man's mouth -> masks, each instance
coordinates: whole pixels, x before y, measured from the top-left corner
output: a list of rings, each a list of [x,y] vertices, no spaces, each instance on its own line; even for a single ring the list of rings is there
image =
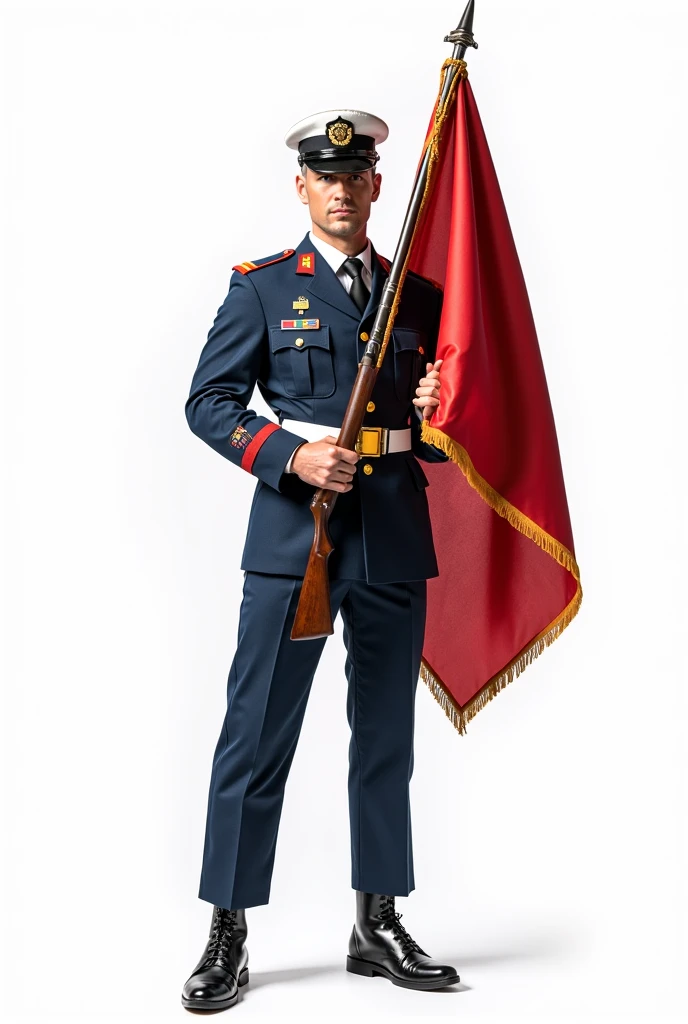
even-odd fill
[[[332,214],[340,213],[353,214],[354,210],[350,208],[337,208],[330,212],[334,213]]]

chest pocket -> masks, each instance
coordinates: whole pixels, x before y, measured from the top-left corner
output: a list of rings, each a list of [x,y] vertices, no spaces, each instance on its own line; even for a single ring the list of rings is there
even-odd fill
[[[325,398],[333,394],[336,386],[331,348],[329,326],[321,325],[318,329],[300,330],[283,330],[277,326],[269,327],[269,334],[271,353],[275,374],[285,394],[295,397]]]
[[[425,343],[426,337],[424,333],[410,328],[393,328],[392,335],[394,347],[394,372],[395,390],[397,398],[405,402],[410,402],[415,396],[415,390],[425,365],[425,356],[418,351],[420,346],[426,347]]]

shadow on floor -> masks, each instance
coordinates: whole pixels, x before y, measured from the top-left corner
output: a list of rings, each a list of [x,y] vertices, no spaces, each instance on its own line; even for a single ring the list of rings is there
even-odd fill
[[[253,971],[251,975],[250,988],[254,989],[273,984],[281,984],[302,981],[326,975],[351,978],[353,983],[357,984],[367,981],[390,984],[385,978],[360,979],[346,972],[345,966],[341,964],[332,965],[318,965],[272,971],[260,972]],[[431,993],[424,992],[423,995],[428,995],[440,993],[448,994],[468,990],[469,986],[460,983]]]
[[[455,965],[463,979],[471,968],[503,963],[564,958],[579,949],[579,943],[573,933],[561,931],[547,933],[531,934],[519,939],[513,936],[510,941],[501,946],[488,947],[483,950],[464,950],[447,954],[435,953],[435,959]],[[250,988],[254,990],[263,986],[304,981],[325,975],[346,976],[345,959],[341,963],[319,964],[263,972],[251,970]],[[457,985],[451,986],[436,992],[447,994],[470,990],[471,986],[462,982]],[[387,979],[375,978],[379,983]]]

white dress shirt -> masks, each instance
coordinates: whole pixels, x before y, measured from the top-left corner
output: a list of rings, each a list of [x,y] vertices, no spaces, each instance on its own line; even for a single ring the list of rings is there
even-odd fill
[[[349,293],[353,282],[352,277],[343,269],[343,265],[350,256],[335,247],[314,235],[312,230],[309,234],[309,239],[313,245],[331,267],[344,289]],[[372,281],[372,249],[370,240],[368,238],[366,248],[355,257],[361,260],[363,265],[361,274],[363,282],[370,292]],[[289,473],[293,472],[292,467],[293,458],[300,444],[294,450],[287,463],[284,472]]]
[[[317,237],[310,231],[309,235],[310,241],[332,268],[338,279],[349,294],[353,281],[352,277],[343,269],[343,265],[349,257],[346,253]],[[361,260],[363,264],[362,273],[362,280],[370,293],[372,282],[372,250],[370,238],[368,239],[365,250],[354,257]]]

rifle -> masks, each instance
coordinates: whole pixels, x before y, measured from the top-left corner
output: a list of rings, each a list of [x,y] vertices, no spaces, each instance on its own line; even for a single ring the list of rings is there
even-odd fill
[[[355,450],[368,403],[384,356],[396,313],[410,248],[425,195],[432,153],[431,147],[427,145],[418,169],[390,271],[386,280],[370,337],[362,357],[337,441],[339,447]],[[314,536],[290,638],[294,640],[313,639],[333,634],[333,627],[327,562],[334,547],[327,525],[339,493],[322,487],[315,492],[310,506],[314,519]],[[444,41],[453,43],[452,63],[447,62],[436,112],[441,109],[451,94],[457,77],[462,71],[461,63],[468,47],[478,48],[473,36],[474,0],[469,0],[457,28],[444,37]]]

